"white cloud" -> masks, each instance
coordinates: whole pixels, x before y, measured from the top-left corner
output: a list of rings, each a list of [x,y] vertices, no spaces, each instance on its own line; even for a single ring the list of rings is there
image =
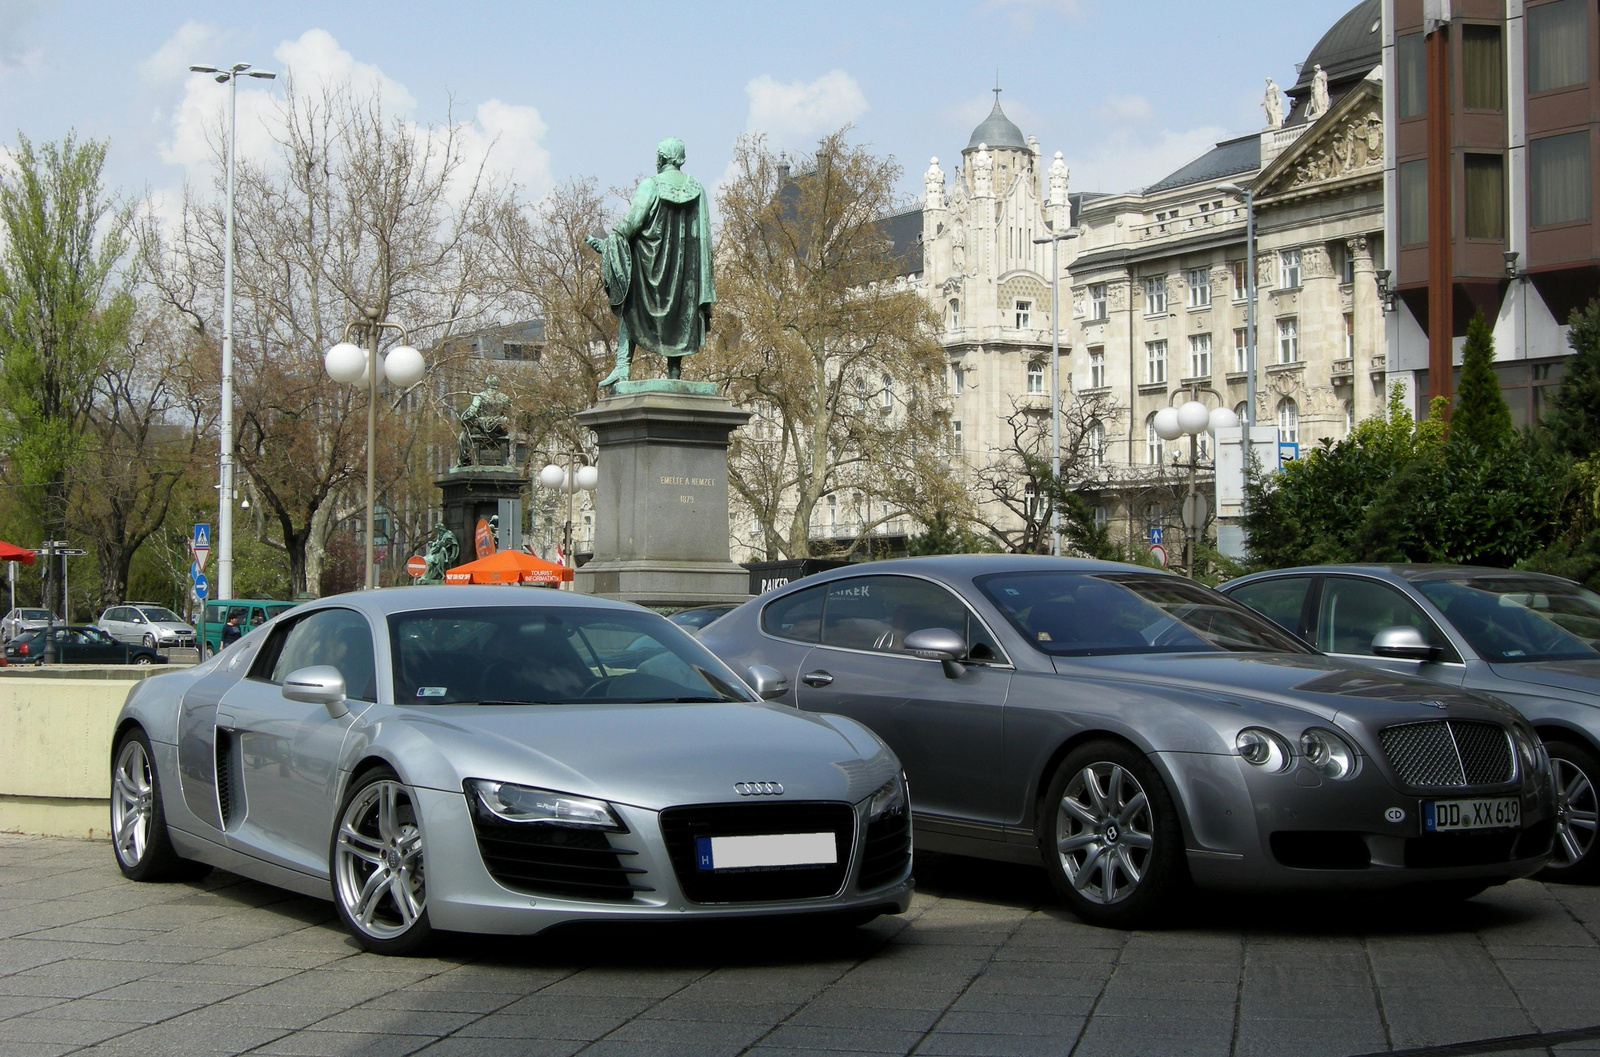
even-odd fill
[[[152,84],[172,83],[201,76],[188,71],[191,64],[213,64],[227,61],[225,56],[218,54],[225,42],[224,34],[214,26],[192,20],[186,22],[153,53],[139,64],[138,71],[141,79]]]
[[[993,11],[1003,12],[1020,30],[1031,31],[1034,27],[1035,15],[1048,14],[1074,19],[1083,16],[1089,0],[986,0],[981,10],[986,12]]]
[[[348,82],[355,90],[374,92],[385,112],[394,115],[408,114],[415,109],[416,99],[405,87],[385,74],[375,65],[359,62],[325,30],[312,28],[293,41],[285,41],[275,49],[274,56],[281,65],[279,73],[289,75],[301,91],[315,91],[325,86]]]
[[[1110,96],[1099,109],[1100,115],[1109,121],[1121,124],[1142,124],[1149,121],[1153,116],[1153,109],[1149,101],[1139,95]]]
[[[1128,127],[1116,128],[1098,142],[1068,152],[1074,191],[1126,192],[1148,186],[1205,153],[1229,135],[1224,128],[1208,126],[1184,131],[1165,129],[1144,131]]]
[[[474,122],[461,123],[455,128],[467,172],[475,172],[482,161],[485,175],[517,183],[537,195],[547,189],[553,182],[550,170],[550,152],[540,143],[549,128],[537,109],[531,106],[509,104],[497,99],[491,99],[477,106]]]
[[[16,72],[32,72],[43,66],[44,52],[42,48],[30,42],[29,35],[35,18],[44,5],[43,0],[0,0],[0,75]]]
[[[769,75],[764,74],[748,82],[745,89],[749,101],[748,130],[767,134],[772,146],[778,148],[802,148],[810,146],[812,141],[855,120],[868,110],[868,104],[858,82],[842,69],[834,69],[812,81],[780,83]]]

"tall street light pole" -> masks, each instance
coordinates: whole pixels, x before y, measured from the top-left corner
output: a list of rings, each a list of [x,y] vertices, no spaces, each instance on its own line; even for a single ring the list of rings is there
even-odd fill
[[[1060,505],[1056,497],[1061,485],[1060,397],[1059,360],[1059,273],[1058,252],[1059,244],[1063,239],[1075,237],[1075,233],[1068,231],[1033,239],[1035,245],[1049,243],[1051,247],[1051,308],[1052,354],[1050,363],[1051,441],[1051,555],[1061,556]]]
[[[220,474],[217,543],[218,564],[216,598],[233,598],[233,508],[235,456],[233,422],[233,334],[234,208],[237,82],[240,75],[266,80],[275,79],[275,73],[252,69],[250,63],[236,63],[226,68],[192,64],[189,71],[212,75],[217,82],[230,85],[226,184],[224,286],[220,424]]]
[[[1257,407],[1256,332],[1256,312],[1257,290],[1254,203],[1253,190],[1231,183],[1218,184],[1218,190],[1243,200],[1246,213],[1247,262],[1246,355],[1247,391],[1246,413],[1241,420],[1241,510],[1245,509],[1251,455],[1250,430]]]

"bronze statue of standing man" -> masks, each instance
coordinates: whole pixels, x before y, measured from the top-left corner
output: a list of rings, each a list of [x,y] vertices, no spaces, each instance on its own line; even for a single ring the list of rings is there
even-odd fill
[[[699,350],[710,326],[715,293],[712,271],[708,202],[702,184],[680,170],[685,160],[684,144],[677,138],[666,138],[656,149],[656,175],[641,181],[626,215],[607,237],[588,236],[587,243],[601,254],[603,278],[611,308],[620,320],[614,370],[599,383],[602,389],[628,379],[634,346],[642,346],[667,358],[667,378],[680,378],[682,358]]]

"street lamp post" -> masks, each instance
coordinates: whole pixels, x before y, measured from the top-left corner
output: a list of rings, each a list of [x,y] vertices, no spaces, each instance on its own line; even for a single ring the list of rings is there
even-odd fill
[[[1242,200],[1246,211],[1246,231],[1247,249],[1246,272],[1247,297],[1246,316],[1246,413],[1240,423],[1241,463],[1241,510],[1246,509],[1249,468],[1252,452],[1250,437],[1250,429],[1256,410],[1257,393],[1256,346],[1257,341],[1256,320],[1257,288],[1254,201],[1254,191],[1229,181],[1218,185],[1219,191]]]
[[[226,182],[224,284],[220,422],[220,477],[217,546],[217,598],[232,598],[233,554],[234,440],[233,429],[233,335],[234,208],[237,82],[240,75],[267,80],[275,79],[275,73],[252,69],[250,63],[236,63],[226,68],[192,64],[189,71],[212,75],[216,81],[230,86]]]
[[[381,330],[390,329],[400,331],[402,344],[392,347],[384,359],[383,370],[390,382],[403,388],[416,384],[425,375],[426,365],[421,353],[409,344],[409,337],[404,327],[396,323],[378,320],[378,309],[364,309],[365,320],[348,323],[344,331],[344,340],[329,349],[324,358],[327,374],[341,384],[367,384],[368,391],[365,502],[364,587],[369,590],[377,587],[374,562],[375,456],[375,431],[378,385],[378,347]],[[352,331],[363,331],[367,341],[366,351],[351,342]]]
[[[1182,394],[1190,397],[1182,405],[1165,407],[1156,413],[1153,424],[1156,433],[1164,441],[1174,441],[1183,435],[1188,435],[1190,445],[1187,490],[1182,519],[1186,529],[1186,575],[1193,579],[1195,575],[1199,533],[1205,519],[1205,509],[1197,487],[1197,474],[1200,467],[1198,440],[1199,434],[1238,425],[1238,417],[1226,406],[1222,394],[1208,386],[1195,383],[1173,394],[1173,399]],[[1218,406],[1210,409],[1198,397],[1205,392],[1217,399]]]
[[[1060,487],[1061,466],[1060,418],[1059,341],[1059,277],[1058,248],[1061,241],[1075,236],[1074,231],[1056,233],[1031,240],[1037,245],[1049,243],[1051,247],[1051,308],[1052,354],[1050,362],[1051,440],[1052,499],[1051,504],[1051,554],[1058,557],[1061,553],[1060,506],[1056,494]]]
[[[596,466],[583,464],[583,455],[571,452],[551,453],[550,457],[563,459],[566,465],[555,462],[548,463],[536,475],[537,484],[544,488],[563,491],[567,498],[567,510],[563,533],[563,563],[575,569],[574,538],[575,498],[577,491],[594,491],[598,482],[598,471]]]

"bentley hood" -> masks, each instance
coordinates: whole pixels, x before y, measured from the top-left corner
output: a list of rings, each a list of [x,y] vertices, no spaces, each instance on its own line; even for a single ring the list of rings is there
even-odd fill
[[[1569,660],[1522,663],[1502,663],[1489,666],[1495,675],[1508,682],[1531,684],[1524,692],[1537,695],[1536,686],[1567,692],[1549,695],[1588,704],[1600,703],[1600,660]]]
[[[730,702],[698,704],[443,706],[394,708],[370,728],[371,742],[412,763],[409,781],[459,793],[463,779],[477,778],[517,783],[658,810],[672,805],[740,801],[737,783],[777,783],[783,787],[782,800],[812,799],[859,802],[900,771],[898,760],[873,734],[849,719],[806,715],[780,706]]]

